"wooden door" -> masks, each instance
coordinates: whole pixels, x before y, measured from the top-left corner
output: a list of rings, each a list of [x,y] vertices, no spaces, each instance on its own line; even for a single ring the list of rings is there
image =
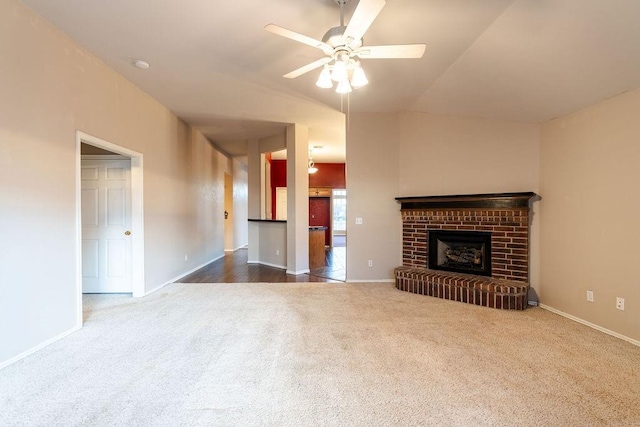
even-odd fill
[[[82,266],[83,293],[109,293],[132,292],[131,267],[131,202],[130,159],[122,160],[82,160],[81,171]]]

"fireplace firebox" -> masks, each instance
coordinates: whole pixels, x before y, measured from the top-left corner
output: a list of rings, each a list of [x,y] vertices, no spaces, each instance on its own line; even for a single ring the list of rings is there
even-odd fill
[[[491,232],[464,231],[448,231],[430,230],[428,242],[428,268],[432,269],[488,276],[492,275],[491,264]]]

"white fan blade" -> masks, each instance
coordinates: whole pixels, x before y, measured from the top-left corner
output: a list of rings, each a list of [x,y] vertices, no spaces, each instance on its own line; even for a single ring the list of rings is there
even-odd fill
[[[333,59],[331,57],[327,57],[313,62],[297,69],[289,73],[284,75],[283,77],[292,79],[322,66],[328,63]]]
[[[346,28],[344,35],[345,42],[348,44],[359,41],[385,5],[385,0],[360,0]]]
[[[421,58],[424,54],[426,46],[425,44],[407,44],[405,45],[393,45],[371,46],[364,46],[356,52],[356,55],[362,59],[374,59],[397,58]]]
[[[301,34],[295,32],[273,24],[269,24],[264,27],[267,31],[290,39],[325,51],[325,53],[330,54],[333,52],[333,48],[327,44],[323,42]]]

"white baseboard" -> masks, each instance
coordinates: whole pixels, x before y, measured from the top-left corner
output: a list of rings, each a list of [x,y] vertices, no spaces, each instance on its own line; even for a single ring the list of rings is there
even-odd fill
[[[541,308],[559,315],[592,328],[607,334],[623,340],[640,347],[640,341],[631,338],[610,330],[577,317],[561,311],[547,305],[539,303],[538,306]]]
[[[275,268],[280,269],[286,270],[286,266],[282,265],[279,265],[271,263],[260,261],[259,264]]]
[[[196,267],[180,275],[149,291],[144,293],[143,297],[151,294],[163,288],[168,285],[173,283],[206,266],[207,265],[220,259],[226,256],[223,254]]]
[[[354,280],[348,279],[347,278],[346,283],[395,283],[395,279],[380,279],[360,280]]]
[[[309,269],[305,269],[305,270],[296,271],[286,270],[286,274],[295,275],[299,275],[303,274],[310,273],[310,271]]]
[[[17,355],[6,361],[0,363],[0,370],[30,355],[55,342],[81,329],[81,326],[74,326],[73,328],[58,335],[28,350]]]

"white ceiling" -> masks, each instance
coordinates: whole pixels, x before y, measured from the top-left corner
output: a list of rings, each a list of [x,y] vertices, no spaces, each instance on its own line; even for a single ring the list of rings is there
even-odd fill
[[[409,110],[537,123],[562,115],[631,89],[640,87],[640,0],[389,0],[364,37],[365,45],[427,43],[423,59],[375,60],[362,61],[371,84],[352,93],[348,104],[351,112],[392,112]],[[247,139],[280,134],[288,123],[302,123],[310,127],[310,145],[320,144],[332,149],[313,155],[316,161],[337,161],[344,158],[344,118],[334,110],[346,111],[347,105],[335,92],[315,87],[318,69],[291,81],[280,76],[323,56],[321,51],[267,32],[262,28],[270,22],[321,40],[326,30],[339,24],[339,9],[333,0],[180,0],[21,0],[120,73],[205,134],[228,154],[242,155]],[[138,57],[151,63],[151,70],[141,71],[130,64]],[[346,22],[358,2],[352,0],[346,6]]]

